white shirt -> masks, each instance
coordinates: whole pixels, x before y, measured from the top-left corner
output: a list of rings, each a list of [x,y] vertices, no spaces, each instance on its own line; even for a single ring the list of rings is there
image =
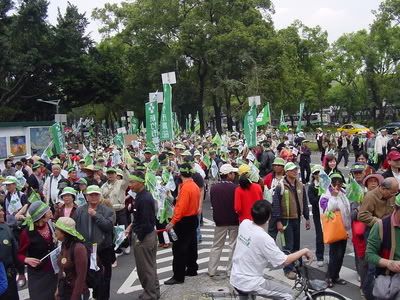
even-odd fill
[[[43,194],[48,204],[50,200],[51,200],[53,204],[60,202],[58,196],[59,191],[58,186],[58,182],[63,178],[65,178],[61,174],[57,176],[59,177],[54,177],[54,175],[50,175],[46,180],[43,187]],[[50,187],[50,183],[51,181],[51,185]]]
[[[247,292],[252,291],[256,291],[265,280],[263,276],[265,267],[270,263],[275,267],[281,266],[286,261],[287,257],[278,247],[272,237],[259,226],[255,224],[250,220],[246,219],[240,224],[237,241],[233,256],[233,262],[230,279],[231,284],[238,289]]]

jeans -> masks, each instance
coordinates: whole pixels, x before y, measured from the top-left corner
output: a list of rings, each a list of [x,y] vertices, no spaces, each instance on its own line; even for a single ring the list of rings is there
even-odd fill
[[[362,290],[364,294],[364,297],[368,300],[375,300],[375,298],[373,295],[373,289],[375,281],[376,268],[375,265],[369,264],[368,265],[368,271],[366,275],[363,279],[361,285]]]
[[[344,157],[344,166],[346,167],[348,165],[349,157],[349,150],[348,152],[347,148],[342,148],[344,149],[340,149],[338,153],[338,160],[337,165],[339,166],[340,163],[343,157]]]
[[[324,250],[323,235],[320,217],[320,212],[318,206],[314,205],[312,207],[313,220],[315,229],[316,237],[316,257],[318,261],[323,261],[324,259]]]
[[[347,241],[348,240],[341,240],[330,244],[329,251],[329,261],[327,275],[326,275],[328,279],[336,280],[339,279],[339,274],[343,263],[343,259],[346,251]]]
[[[282,222],[284,226],[287,226],[284,232],[285,241],[285,245],[283,248],[284,251],[289,253],[293,253],[299,250],[300,250],[300,219],[283,219]],[[294,269],[294,266],[295,265],[291,264],[285,267],[284,266],[284,270],[285,274],[288,273]]]

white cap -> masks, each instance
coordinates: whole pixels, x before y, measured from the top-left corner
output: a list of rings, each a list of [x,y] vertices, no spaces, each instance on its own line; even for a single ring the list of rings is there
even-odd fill
[[[231,164],[223,164],[220,168],[220,173],[224,175],[226,175],[232,172],[236,173],[238,172],[238,168],[234,168]]]

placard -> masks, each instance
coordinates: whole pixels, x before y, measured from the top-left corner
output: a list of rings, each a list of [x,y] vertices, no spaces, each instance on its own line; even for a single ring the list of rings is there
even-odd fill
[[[165,84],[175,84],[176,82],[176,77],[175,72],[167,72],[169,73],[164,73],[160,76],[162,76],[162,83]]]
[[[49,130],[49,127],[36,127],[32,128],[29,128],[30,132],[30,150],[32,154],[36,152],[40,156],[46,148],[50,143],[51,142],[51,138]]]
[[[248,98],[249,104],[250,107],[254,105],[258,106],[261,105],[261,100],[260,96],[252,96]]]
[[[125,127],[120,127],[122,128],[117,128],[117,133],[119,133],[126,134],[127,132]]]
[[[157,101],[157,103],[163,103],[163,92],[156,92],[154,93],[149,93],[149,102]]]

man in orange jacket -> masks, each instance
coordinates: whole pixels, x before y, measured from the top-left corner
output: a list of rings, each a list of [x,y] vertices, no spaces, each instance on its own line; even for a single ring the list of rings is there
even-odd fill
[[[197,238],[196,231],[198,224],[198,217],[200,194],[200,190],[192,178],[193,169],[189,163],[181,164],[179,169],[182,180],[182,183],[179,187],[179,192],[174,210],[174,214],[171,221],[166,227],[169,232],[173,227],[178,239],[174,241],[172,249],[173,253],[173,272],[174,274],[172,278],[164,282],[164,284],[169,285],[179,284],[184,282],[185,276],[196,276],[198,268],[197,261],[198,256],[197,249]]]

